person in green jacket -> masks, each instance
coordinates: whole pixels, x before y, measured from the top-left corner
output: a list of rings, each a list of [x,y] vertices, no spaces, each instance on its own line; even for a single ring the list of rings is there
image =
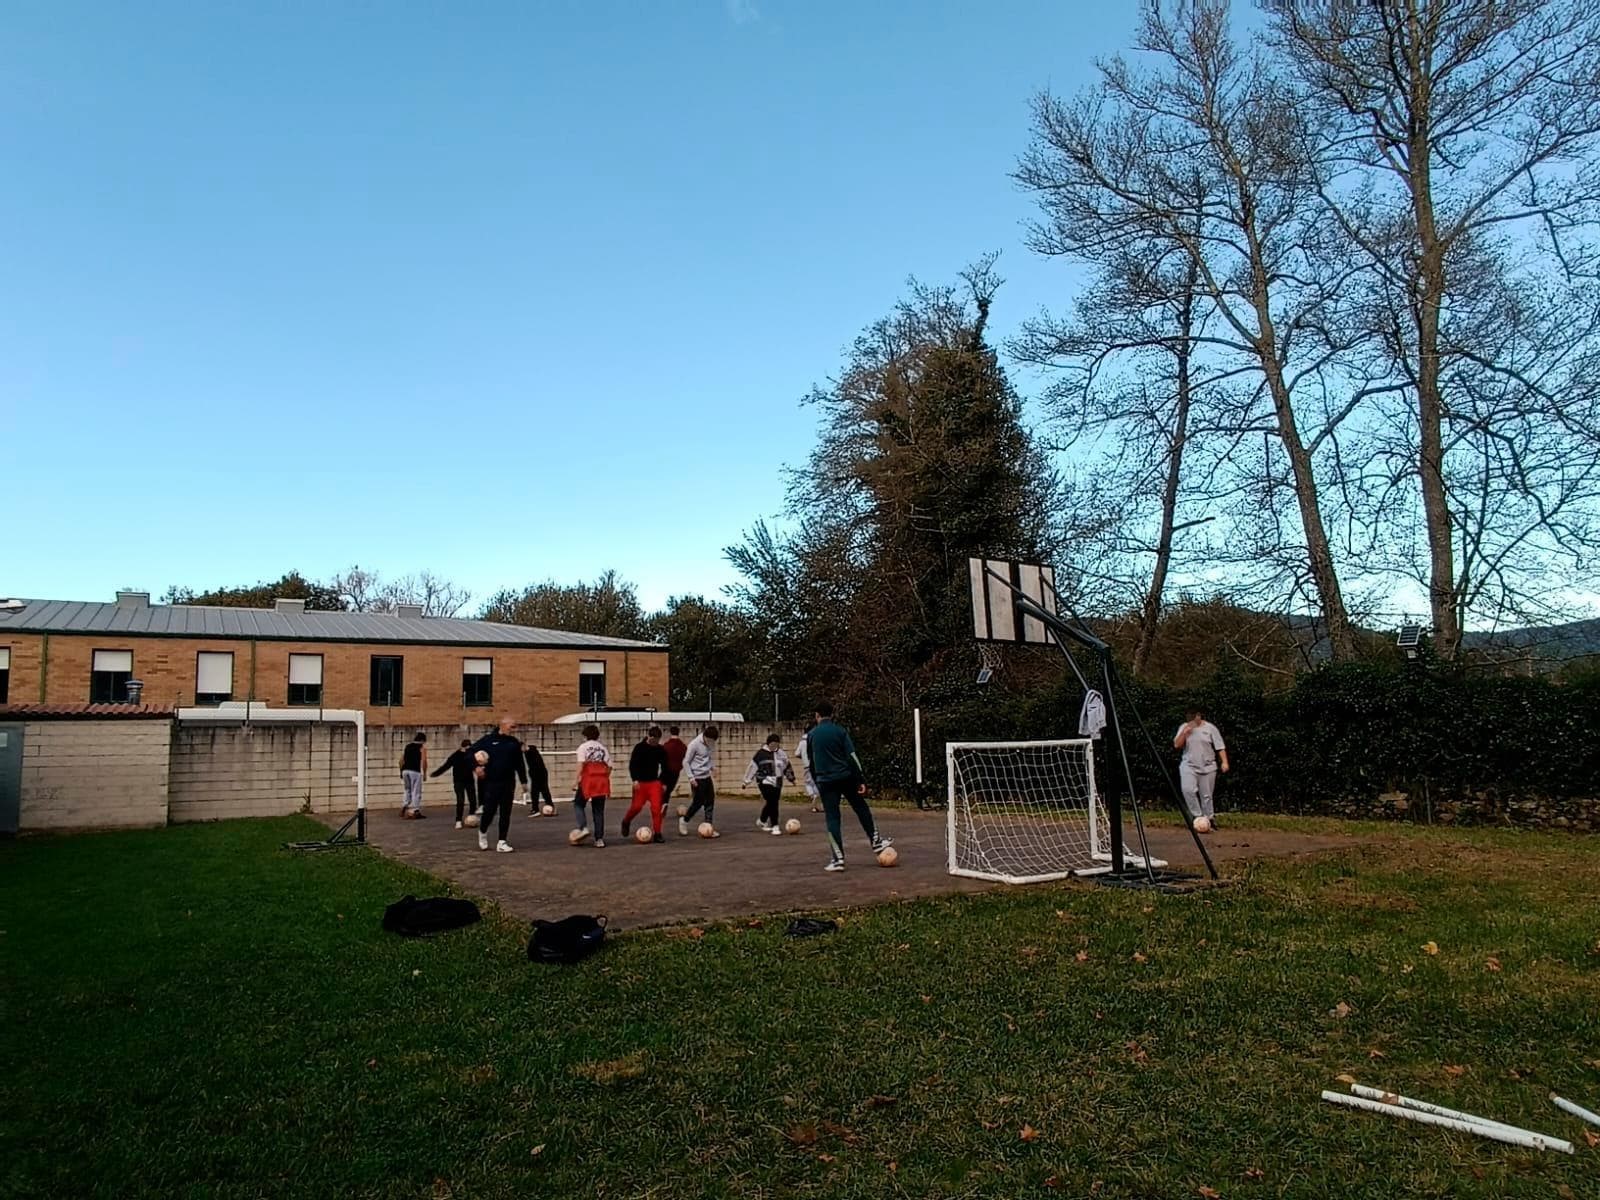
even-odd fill
[[[824,701],[815,706],[816,725],[807,736],[811,771],[821,795],[831,852],[830,860],[824,869],[831,872],[845,870],[845,861],[842,840],[841,801],[847,800],[860,822],[875,855],[888,848],[892,841],[877,830],[871,809],[866,800],[868,790],[860,760],[848,732],[833,719],[832,703]]]

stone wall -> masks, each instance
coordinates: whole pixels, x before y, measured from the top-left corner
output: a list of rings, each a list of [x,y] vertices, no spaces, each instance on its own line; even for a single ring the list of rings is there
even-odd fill
[[[173,725],[167,719],[111,720],[39,720],[24,722],[20,797],[19,832],[162,826],[168,822],[169,746]]]

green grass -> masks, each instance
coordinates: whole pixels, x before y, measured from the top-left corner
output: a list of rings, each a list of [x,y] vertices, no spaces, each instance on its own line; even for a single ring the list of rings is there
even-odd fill
[[[794,943],[776,922],[625,936],[578,969],[537,968],[524,960],[524,929],[500,919],[431,941],[405,941],[378,929],[384,903],[437,885],[364,849],[295,857],[279,845],[318,828],[293,818],[20,842],[0,846],[0,1194],[37,1196],[774,1197],[992,1196],[1237,1197],[1600,1196],[1600,1153],[1544,1097],[1551,1085],[1592,1107],[1600,1100],[1600,844],[1553,836],[1392,830],[1394,841],[1327,857],[1249,867],[1228,887],[1184,898],[1072,886],[903,904],[847,914],[840,933]],[[1576,1157],[1531,1152],[1322,1105],[1316,1095],[1341,1073],[1574,1139]]]

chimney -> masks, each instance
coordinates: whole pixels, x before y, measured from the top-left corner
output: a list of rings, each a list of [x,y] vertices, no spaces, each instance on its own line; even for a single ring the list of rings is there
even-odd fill
[[[150,596],[148,592],[127,590],[119,590],[116,594],[116,606],[121,607],[146,608],[150,607]]]
[[[422,619],[424,615],[424,606],[415,604],[396,604],[395,615],[400,618],[413,619]]]
[[[274,610],[280,614],[293,615],[300,615],[306,612],[306,601],[302,599],[292,599],[279,597],[275,599]]]
[[[130,679],[125,682],[126,694],[126,703],[137,706],[140,702],[143,685],[142,681],[135,679]]]

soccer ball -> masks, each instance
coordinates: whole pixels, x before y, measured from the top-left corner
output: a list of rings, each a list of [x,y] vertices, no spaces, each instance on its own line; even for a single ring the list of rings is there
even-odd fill
[[[575,828],[569,832],[568,837],[569,844],[576,846],[588,837],[588,829]]]
[[[686,805],[681,804],[676,807],[676,814],[680,819],[687,816],[688,809]]]
[[[801,830],[801,822],[797,819],[791,818],[786,823],[784,827],[785,834],[798,834]]]
[[[547,803],[541,807],[541,814],[546,817],[555,815],[556,810],[553,804],[549,804]]]
[[[480,766],[488,765],[489,760],[489,755],[487,751],[481,750],[474,755],[476,763]]]
[[[702,822],[698,827],[697,832],[699,837],[707,839],[712,838],[715,832],[713,825],[709,822]]]
[[[649,826],[642,826],[637,829],[633,835],[635,841],[641,844],[649,844],[653,839],[653,829]]]
[[[467,814],[463,819],[463,826],[470,828],[474,828],[478,827],[480,823],[480,817],[476,814]]]
[[[877,861],[880,866],[886,868],[895,866],[898,861],[898,853],[893,846],[883,848],[877,855]]]
[[[1203,833],[1211,832],[1212,826],[1210,819],[1204,816],[1199,816],[1194,821],[1194,828],[1196,832]]]

